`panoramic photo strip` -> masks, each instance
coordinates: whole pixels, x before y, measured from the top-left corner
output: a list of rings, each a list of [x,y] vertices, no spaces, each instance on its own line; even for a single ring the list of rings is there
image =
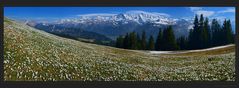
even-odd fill
[[[63,81],[67,80],[72,81],[235,81],[235,41],[236,37],[235,11],[235,7],[4,7],[4,81]]]

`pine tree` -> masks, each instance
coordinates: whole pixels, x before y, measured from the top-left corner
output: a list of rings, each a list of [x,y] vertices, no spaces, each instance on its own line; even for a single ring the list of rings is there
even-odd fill
[[[137,32],[137,49],[141,49],[141,40],[139,34]]]
[[[162,35],[163,33],[162,37],[162,41],[164,42],[162,42],[160,47],[162,51],[163,50],[167,50],[166,46],[168,43],[168,38],[167,40],[168,35],[167,37],[168,32],[167,34],[168,28],[166,28],[164,29]]]
[[[198,39],[199,31],[199,25],[198,16],[196,15],[194,19],[194,21],[193,25],[194,23],[192,37],[192,42],[191,40],[192,46],[191,44],[192,48],[192,49],[196,49],[198,47],[198,43],[199,37]]]
[[[212,46],[216,46],[220,45],[220,40],[221,42],[220,36],[220,32],[221,28],[220,25],[216,19],[213,19],[211,25],[212,39]]]
[[[136,33],[135,32],[131,32],[130,35],[129,39],[130,37],[130,49],[137,49],[137,44]]]
[[[156,41],[155,46],[155,50],[161,50],[161,45],[163,41],[162,40],[162,30],[160,28],[159,31]]]
[[[227,28],[225,27],[227,27],[226,20],[224,20],[222,27],[219,23],[218,26],[219,26],[217,31],[218,31],[216,35],[217,35],[216,39],[217,43],[217,46],[225,45],[226,43],[225,39],[226,41],[226,34],[225,33]]]
[[[227,36],[226,34],[228,33],[226,33],[228,28],[227,29],[228,25],[227,27],[227,22],[226,18],[223,22],[222,28],[220,32],[221,36],[220,38],[224,41],[221,42],[222,45],[226,45],[224,44],[228,43]]]
[[[162,50],[176,50],[180,47],[178,47],[176,42],[174,33],[172,27],[173,26],[170,26],[164,30],[163,33],[163,39],[165,42],[163,44]]]
[[[188,49],[195,49],[199,47],[199,44],[198,46],[200,39],[199,40],[200,33],[200,28],[202,24],[201,21],[203,21],[202,17],[203,17],[201,14],[200,23],[199,22],[198,17],[196,14],[194,20],[193,25],[193,29],[190,29],[190,30],[188,38],[188,46],[189,44]]]
[[[196,39],[197,37],[196,41],[197,39],[197,48],[196,46],[197,50],[199,48],[200,49],[204,47],[203,43],[204,44],[203,36],[204,38],[204,32],[206,31],[203,30],[204,26],[203,23],[204,25],[204,18],[202,13],[200,16],[199,25],[199,27],[197,33],[196,32],[197,36]]]
[[[148,44],[148,49],[150,50],[154,50],[155,47],[154,48],[154,44],[155,46],[153,37],[151,34]]]
[[[116,40],[116,47],[119,48],[124,48],[124,43],[123,45],[124,41],[124,40],[122,36],[120,35]]]
[[[187,41],[185,37],[183,36],[182,36],[178,38],[177,41],[178,46],[180,50],[186,50],[187,48]]]
[[[213,19],[211,25],[211,29],[210,27],[211,31],[211,35],[212,34],[211,38],[212,42],[211,41],[211,46],[215,46],[216,44],[216,40],[215,42],[216,36],[216,31],[217,33],[216,26],[216,21],[217,23],[216,19]]]
[[[226,33],[226,40],[227,40],[226,44],[233,43],[234,41],[234,39],[232,29],[230,20],[226,21],[226,23],[227,25],[225,35]]]
[[[124,47],[125,49],[129,49],[130,47],[130,45],[129,34],[127,33],[124,39]]]
[[[208,18],[206,18],[204,22],[203,29],[203,33],[202,31],[203,35],[202,33],[203,37],[203,40],[202,45],[203,43],[203,48],[207,48],[210,47],[210,38],[209,40],[210,35],[209,30],[210,30]]]
[[[194,35],[193,37],[193,31],[195,30],[191,29],[190,28],[188,39],[188,45],[187,43],[188,47],[187,49],[193,49],[194,48],[194,44],[193,46],[194,43],[194,39],[193,41],[194,37],[193,39]]]
[[[232,43],[234,39],[233,38],[232,28],[231,25],[230,20],[226,20],[226,18],[223,23],[222,27],[220,31],[220,39],[224,41],[222,41],[221,40],[220,45],[224,45],[227,44]]]
[[[199,28],[199,24],[198,17],[199,16],[195,15],[194,21],[193,25],[194,23],[193,29],[196,30]]]
[[[146,48],[146,35],[145,31],[143,31],[142,36],[141,45],[141,47],[144,51]]]

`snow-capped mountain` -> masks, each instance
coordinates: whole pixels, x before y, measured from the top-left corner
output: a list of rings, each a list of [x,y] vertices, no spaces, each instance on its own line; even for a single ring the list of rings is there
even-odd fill
[[[54,22],[57,24],[69,24],[67,23],[76,24],[80,23],[97,22],[108,22],[106,21],[117,22],[123,21],[127,24],[128,20],[129,21],[135,22],[139,24],[143,24],[147,22],[153,22],[151,23],[161,24],[170,25],[175,24],[176,19],[169,18],[167,15],[158,13],[152,13],[141,11],[129,11],[125,13],[115,14],[91,14],[83,15],[79,15],[79,18],[67,19],[62,19],[58,21]]]
[[[101,34],[102,34],[114,40],[117,36],[121,35],[125,35],[126,33],[134,31],[140,33],[144,30],[148,36],[153,34],[156,38],[156,36],[160,28],[163,28],[169,26],[167,25],[172,25],[175,33],[176,37],[183,36],[181,35],[187,36],[188,34],[189,29],[192,28],[192,24],[191,20],[181,19],[176,19],[171,17],[166,14],[152,12],[136,11],[128,11],[128,12],[116,14],[91,14],[79,15],[78,17],[74,18],[57,20],[57,21],[50,23],[38,23],[37,25],[45,26],[54,25],[54,28],[51,29],[62,27],[65,28],[77,28],[82,29],[86,31],[95,32]]]

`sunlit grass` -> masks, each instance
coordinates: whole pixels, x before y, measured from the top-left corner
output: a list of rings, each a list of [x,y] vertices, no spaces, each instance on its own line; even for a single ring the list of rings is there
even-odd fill
[[[103,80],[107,81],[112,80],[143,80],[147,81],[156,80],[177,81],[182,80],[188,81],[193,80],[223,80],[230,81],[235,80],[235,56],[234,49],[230,48],[228,52],[223,53],[219,53],[225,50],[216,51],[212,54],[205,54],[211,52],[201,52],[204,54],[196,53],[192,53],[189,55],[152,55],[142,51],[127,50],[123,49],[119,49],[111,47],[103,46],[81,42],[52,35],[32,28],[23,24],[14,22],[4,18],[4,80],[9,81],[19,81],[24,80],[28,81],[37,80],[41,81],[52,80]]]

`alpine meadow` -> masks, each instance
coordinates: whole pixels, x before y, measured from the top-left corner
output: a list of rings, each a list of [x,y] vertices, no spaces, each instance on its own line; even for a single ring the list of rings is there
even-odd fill
[[[7,81],[94,81],[235,81],[235,42],[236,38],[235,29],[235,8],[231,7],[144,7],[117,7],[120,10],[115,10],[116,7],[90,7],[87,10],[83,7],[4,7],[4,80]],[[177,11],[177,14],[171,11]]]

